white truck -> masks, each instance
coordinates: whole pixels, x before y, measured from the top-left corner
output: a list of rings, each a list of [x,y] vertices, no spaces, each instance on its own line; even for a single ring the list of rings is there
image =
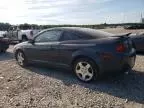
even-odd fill
[[[33,38],[35,34],[36,34],[41,30],[35,30],[31,29],[27,30],[20,30],[19,27],[10,27],[7,33],[6,32],[6,37],[9,38],[11,42],[20,41],[18,42],[23,42]]]

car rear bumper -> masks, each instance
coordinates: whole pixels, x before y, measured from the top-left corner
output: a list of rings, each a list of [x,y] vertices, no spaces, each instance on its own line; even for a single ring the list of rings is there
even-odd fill
[[[136,54],[136,52],[134,48],[130,53],[126,54],[117,54],[110,59],[106,60],[102,60],[101,63],[99,71],[100,74],[111,72],[125,72],[133,68],[135,64]]]

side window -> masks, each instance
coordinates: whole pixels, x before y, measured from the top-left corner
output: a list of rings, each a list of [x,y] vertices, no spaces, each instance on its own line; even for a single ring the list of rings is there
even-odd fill
[[[61,40],[61,41],[72,40],[80,40],[81,39],[77,34],[70,32],[64,32],[62,37]]]
[[[35,42],[49,42],[58,41],[62,32],[63,31],[58,30],[54,30],[52,31],[46,31],[38,36],[38,37],[35,38]]]

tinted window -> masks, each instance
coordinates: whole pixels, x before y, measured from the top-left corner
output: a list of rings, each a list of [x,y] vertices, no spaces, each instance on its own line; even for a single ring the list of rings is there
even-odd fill
[[[63,31],[54,30],[56,31],[52,30],[54,31],[46,31],[42,33],[37,37],[35,39],[36,42],[47,42],[58,41],[60,36],[62,32]]]
[[[91,29],[85,30],[83,31],[90,35],[94,38],[105,38],[113,36],[113,34],[106,32],[98,30]]]
[[[113,36],[113,34],[106,32],[98,30],[86,28],[77,28],[77,31],[81,33],[83,37],[90,39],[97,39],[102,38],[106,38],[110,36]]]
[[[70,40],[80,40],[81,39],[80,36],[72,32],[64,32],[63,37],[62,35],[61,41]]]

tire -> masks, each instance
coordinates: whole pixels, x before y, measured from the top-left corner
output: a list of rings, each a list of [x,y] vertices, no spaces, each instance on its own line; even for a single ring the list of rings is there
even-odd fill
[[[28,62],[26,57],[23,51],[19,50],[18,50],[15,55],[16,60],[18,64],[22,67],[24,67],[28,65]]]
[[[0,50],[0,54],[1,53],[4,51]]]
[[[20,43],[23,41],[21,40],[17,41]]]
[[[29,41],[28,40],[26,36],[22,36],[22,41],[21,42]]]
[[[7,49],[0,49],[1,54],[2,53],[5,53]]]
[[[6,52],[6,49],[2,49],[1,52],[4,53]]]
[[[98,69],[95,63],[91,60],[87,58],[82,58],[75,60],[75,61],[73,65],[73,70],[75,73],[75,74],[79,80],[83,81],[84,82],[89,82],[93,80],[96,80],[98,77]]]

